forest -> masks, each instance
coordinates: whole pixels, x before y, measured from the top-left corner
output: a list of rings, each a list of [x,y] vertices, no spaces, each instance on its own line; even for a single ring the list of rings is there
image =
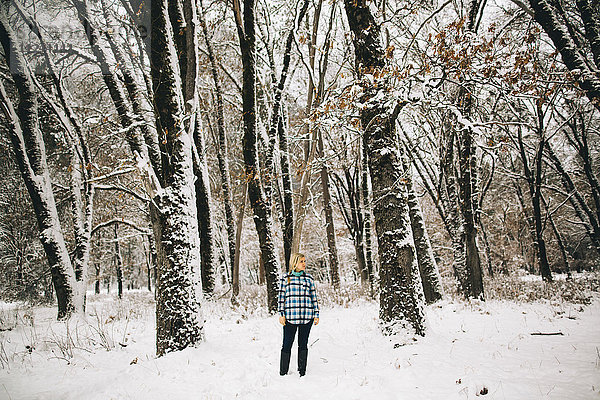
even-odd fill
[[[135,329],[152,331],[144,351],[172,368],[192,351],[212,352],[211,335],[226,335],[225,319],[253,325],[252,341],[261,336],[260,324],[276,313],[279,279],[289,268],[291,254],[304,253],[324,310],[374,322],[365,342],[395,341],[394,349],[435,340],[438,325],[458,323],[463,331],[477,332],[479,324],[463,329],[457,315],[505,315],[532,307],[542,324],[549,306],[555,318],[571,318],[572,309],[591,322],[580,330],[591,338],[587,367],[573,367],[571,371],[596,371],[600,363],[597,318],[600,273],[600,3],[587,0],[0,0],[0,366],[8,371],[43,347],[19,342],[26,350],[10,350],[11,334],[38,326],[40,311],[54,331],[44,342],[55,342],[70,366],[80,349],[125,349]],[[456,396],[487,395],[490,384],[474,382]],[[600,391],[599,378],[586,375],[584,398]],[[530,335],[563,335],[569,329],[553,327]],[[83,339],[70,328],[72,324],[88,332]],[[556,398],[574,393],[566,385]],[[217,398],[230,398],[234,392],[218,392]],[[245,398],[265,397],[259,389]],[[356,398],[382,395],[366,392]],[[113,311],[98,312],[109,303]],[[116,398],[136,398],[107,392]]]

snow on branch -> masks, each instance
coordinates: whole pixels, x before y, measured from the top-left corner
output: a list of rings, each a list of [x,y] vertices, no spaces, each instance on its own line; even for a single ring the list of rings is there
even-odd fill
[[[134,222],[123,219],[113,219],[108,221],[100,223],[94,227],[91,231],[91,236],[93,236],[96,231],[103,228],[117,224],[122,224],[130,227],[136,230],[144,235],[152,235],[153,233],[147,229],[141,228],[137,226]]]

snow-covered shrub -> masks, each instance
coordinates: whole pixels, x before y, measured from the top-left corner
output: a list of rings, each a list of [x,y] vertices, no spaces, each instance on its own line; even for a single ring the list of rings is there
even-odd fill
[[[543,282],[540,276],[514,274],[510,275],[498,274],[492,279],[484,278],[485,299],[490,300],[505,300],[521,302],[530,302],[547,300],[562,303],[581,304],[586,305],[591,303],[592,299],[600,294],[600,272],[587,272],[585,273],[576,273],[571,276],[555,274],[553,282]],[[446,296],[454,300],[463,300],[462,296],[457,292],[455,278],[446,275],[443,279]]]
[[[341,306],[346,308],[351,307],[359,300],[370,300],[370,290],[368,285],[363,285],[359,282],[347,283],[342,282],[339,291],[337,291],[330,285],[317,283],[317,292],[321,307],[326,307]]]
[[[564,275],[555,275],[554,281],[550,282],[543,282],[537,275],[531,279],[531,276],[519,277],[521,276],[505,276],[501,275],[494,279],[487,280],[486,293],[486,298],[491,299],[513,300],[517,301],[530,302],[542,300],[548,300],[563,303],[583,304],[584,305],[590,304],[594,296],[597,296],[600,291],[600,274],[596,272],[586,273],[573,274],[571,279]]]

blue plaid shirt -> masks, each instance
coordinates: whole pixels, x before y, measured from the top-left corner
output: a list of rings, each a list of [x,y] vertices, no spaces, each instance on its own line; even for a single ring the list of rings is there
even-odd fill
[[[314,281],[311,275],[303,272],[299,277],[289,273],[283,276],[280,280],[278,302],[278,311],[280,315],[285,317],[286,323],[297,324],[308,324],[312,318],[319,318],[319,310]]]

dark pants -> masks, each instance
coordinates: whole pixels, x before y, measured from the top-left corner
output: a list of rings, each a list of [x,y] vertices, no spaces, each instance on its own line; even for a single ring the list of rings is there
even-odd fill
[[[307,350],[308,340],[310,331],[313,323],[313,319],[311,319],[309,323],[300,325],[291,324],[287,322],[283,327],[283,341],[282,352],[291,353],[292,347],[297,330],[298,332],[298,350]]]
[[[291,350],[296,333],[298,331],[298,370],[301,377],[305,374],[307,362],[308,346],[308,338],[313,322],[312,318],[308,324],[297,325],[286,323],[283,327],[283,344],[281,352],[280,365],[280,375],[284,375],[288,372]]]

